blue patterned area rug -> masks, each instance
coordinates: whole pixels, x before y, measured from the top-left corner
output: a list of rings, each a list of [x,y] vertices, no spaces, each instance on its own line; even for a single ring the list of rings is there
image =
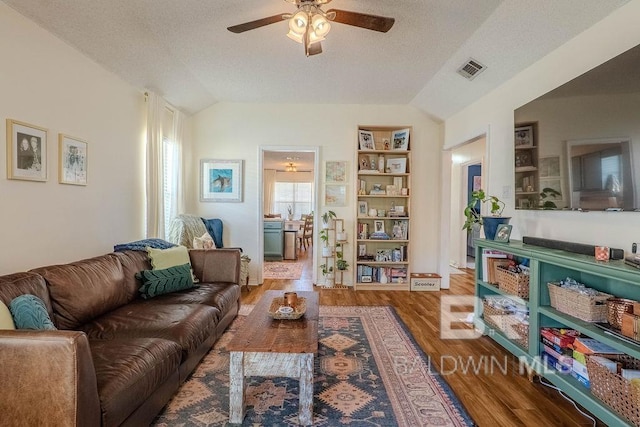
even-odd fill
[[[433,371],[428,359],[391,307],[358,307],[320,306],[319,351],[315,360],[314,395],[314,426],[473,426],[474,424],[444,380]],[[154,422],[155,426],[223,426],[228,424],[229,394],[229,356],[225,346],[254,306],[242,306],[241,313]],[[298,426],[298,380],[284,378],[250,378],[246,394],[247,408],[243,426]]]

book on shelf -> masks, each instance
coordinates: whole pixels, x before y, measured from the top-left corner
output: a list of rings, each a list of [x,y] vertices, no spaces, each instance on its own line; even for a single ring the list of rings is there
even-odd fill
[[[586,355],[592,355],[596,354],[601,355],[617,355],[624,353],[606,344],[600,342],[596,339],[589,338],[583,337],[577,337],[573,343],[574,349]]]

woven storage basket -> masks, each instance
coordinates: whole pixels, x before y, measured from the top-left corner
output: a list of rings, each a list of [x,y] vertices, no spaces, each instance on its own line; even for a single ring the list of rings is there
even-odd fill
[[[599,291],[597,295],[591,296],[582,294],[572,289],[560,287],[556,282],[549,282],[548,287],[551,306],[557,310],[588,322],[607,322],[607,306],[606,301],[613,296]]]
[[[617,298],[612,298],[607,301],[607,319],[610,325],[616,329],[620,330],[622,326],[622,314],[626,312],[627,313],[633,313],[633,309],[635,301],[627,299]]]
[[[499,289],[504,291],[512,295],[515,295],[524,299],[529,299],[529,275],[513,272],[502,266],[497,266],[496,273]]]
[[[589,377],[591,393],[629,421],[636,426],[640,426],[640,389],[622,376],[610,371],[605,367],[587,357],[587,369]],[[614,358],[609,356],[609,359],[621,362],[626,369],[640,369],[640,360],[627,355],[622,355]]]
[[[511,312],[507,310],[497,308],[492,306],[485,300],[483,300],[483,318],[485,323],[503,332],[509,338],[524,348],[528,348],[528,336],[529,330],[528,325],[522,323],[513,316]]]

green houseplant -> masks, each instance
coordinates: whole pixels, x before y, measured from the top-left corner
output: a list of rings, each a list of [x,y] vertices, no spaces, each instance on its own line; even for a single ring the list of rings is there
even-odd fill
[[[322,214],[323,228],[327,229],[328,228],[331,221],[332,220],[336,218],[337,216],[335,212],[331,210],[329,210]]]
[[[333,266],[330,266],[326,263],[325,263],[321,265],[320,266],[324,280],[324,285],[328,287],[332,287],[333,285],[335,276],[334,275],[334,271]]]
[[[465,222],[462,228],[471,232],[476,227],[483,226],[486,238],[492,240],[494,239],[497,226],[500,224],[508,224],[510,217],[503,217],[502,213],[505,207],[505,203],[495,196],[488,195],[481,189],[472,192],[470,201],[464,210]],[[477,206],[486,203],[489,203],[491,216],[482,216]]]
[[[344,254],[343,249],[341,244],[338,244],[336,248],[336,268],[339,270],[343,271],[348,269],[349,265],[349,264],[344,258]]]

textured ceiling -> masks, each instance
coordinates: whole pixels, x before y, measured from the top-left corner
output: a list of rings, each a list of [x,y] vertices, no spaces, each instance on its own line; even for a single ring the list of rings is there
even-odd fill
[[[282,0],[219,1],[215,0],[3,0],[10,6],[136,87],[154,90],[187,113],[195,113],[217,102],[350,104],[412,104],[438,119],[446,119],[624,4],[626,0],[418,0],[335,0],[325,7],[395,17],[395,26],[387,33],[380,33],[335,23],[323,44],[323,54],[306,58],[302,46],[286,38],[287,24],[282,22],[241,34],[232,34],[225,27],[268,16],[295,11],[295,6]],[[486,65],[488,69],[471,81],[467,81],[454,72],[470,56]]]

